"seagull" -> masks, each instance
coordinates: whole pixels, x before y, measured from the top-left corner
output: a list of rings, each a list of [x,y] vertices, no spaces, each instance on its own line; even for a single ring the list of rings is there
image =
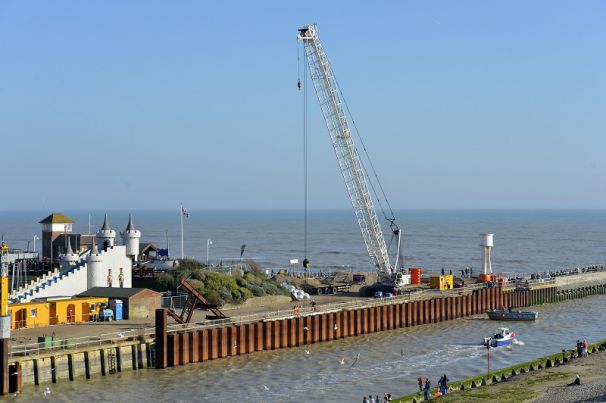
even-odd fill
[[[54,371],[55,371],[56,368],[52,368],[49,370],[45,372],[50,373]]]
[[[44,391],[43,394],[45,396],[47,396],[51,394],[51,392],[50,388],[47,387]]]
[[[305,354],[309,355],[310,353],[311,352],[307,349],[305,349]]]
[[[342,358],[340,362],[340,365],[344,365],[345,363],[345,358]]]
[[[308,330],[309,330],[307,326],[306,325],[303,329],[307,331]]]
[[[270,390],[266,385],[262,385],[265,390],[268,391]]]
[[[334,330],[336,331],[338,328],[337,324],[334,325]]]

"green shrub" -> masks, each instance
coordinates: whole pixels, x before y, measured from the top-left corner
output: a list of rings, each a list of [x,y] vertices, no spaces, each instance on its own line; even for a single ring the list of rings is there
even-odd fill
[[[186,278],[189,283],[196,289],[213,305],[222,306],[226,303],[241,303],[254,296],[277,295],[290,295],[289,291],[282,287],[274,279],[268,279],[263,271],[251,260],[246,260],[246,266],[249,270],[244,273],[240,270],[234,271],[234,276],[208,270],[202,263],[193,259],[183,259],[175,270],[157,274],[154,278],[143,279],[138,283],[157,291],[175,291],[179,285],[181,278]]]

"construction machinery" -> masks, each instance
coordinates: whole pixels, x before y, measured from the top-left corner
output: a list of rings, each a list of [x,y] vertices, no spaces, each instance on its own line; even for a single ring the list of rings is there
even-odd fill
[[[168,314],[180,324],[189,323],[194,311],[198,306],[203,309],[210,310],[215,316],[207,316],[207,319],[226,319],[227,317],[216,306],[211,304],[188,282],[182,278],[179,285],[183,287],[187,290],[188,296],[180,314],[179,314],[172,309],[168,309]]]
[[[369,188],[368,174],[356,148],[345,109],[347,106],[340,90],[332,69],[317,32],[316,25],[310,25],[299,29],[298,39],[304,44],[304,54],[312,81],[336,156],[341,173],[344,179],[348,194],[369,255],[378,273],[378,285],[384,288],[398,288],[406,284],[403,269],[398,267],[398,263],[402,264],[401,253],[401,232],[396,222],[390,207],[391,216],[387,216],[383,210],[385,217],[389,222],[392,235],[392,242],[395,238],[397,245],[394,265],[390,261],[389,253],[377,215]],[[378,181],[378,177],[367,154],[374,177]],[[376,196],[375,188],[370,181],[371,187]],[[378,182],[379,190],[385,195],[381,186]]]

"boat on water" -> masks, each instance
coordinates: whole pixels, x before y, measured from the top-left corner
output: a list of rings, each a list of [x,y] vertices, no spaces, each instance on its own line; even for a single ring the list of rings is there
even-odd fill
[[[489,319],[493,320],[512,321],[535,321],[538,317],[539,313],[534,311],[523,311],[507,309],[502,309],[498,310],[488,310],[487,312]]]
[[[511,332],[508,328],[499,328],[493,336],[484,338],[483,345],[487,347],[497,347],[506,346],[512,344],[516,336],[515,332]]]

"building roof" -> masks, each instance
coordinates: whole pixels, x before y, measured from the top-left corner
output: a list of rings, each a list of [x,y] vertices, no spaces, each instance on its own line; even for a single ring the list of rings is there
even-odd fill
[[[106,231],[110,231],[111,229],[109,224],[108,217],[107,213],[105,213],[104,222],[102,227],[101,230]]]
[[[129,219],[128,224],[126,230],[127,231],[134,231],[136,230],[132,220],[132,214],[129,214]]]
[[[142,243],[140,244],[141,252],[139,253],[144,254],[149,251],[152,250],[156,252],[156,253],[160,251],[161,250],[152,243]]]
[[[150,292],[160,294],[156,292],[145,288],[129,288],[107,287],[94,287],[84,292],[79,294],[78,293],[78,297],[96,297],[119,298],[129,298],[133,296],[142,292]]]
[[[50,215],[39,222],[41,224],[49,224],[74,223],[74,221],[68,217],[61,213],[55,212]]]

